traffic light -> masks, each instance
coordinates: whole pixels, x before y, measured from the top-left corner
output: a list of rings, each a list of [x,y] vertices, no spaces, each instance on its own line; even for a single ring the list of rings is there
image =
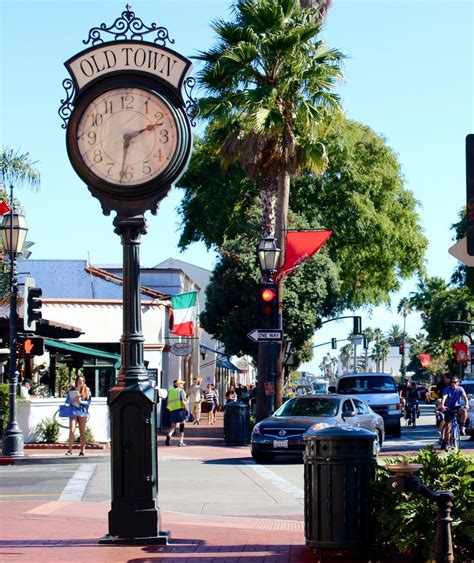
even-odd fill
[[[404,344],[400,344],[399,347],[399,353],[402,357],[404,354],[405,346]]]
[[[41,288],[33,287],[35,286],[25,282],[25,288],[24,299],[25,303],[24,312],[24,331],[36,331],[36,322],[42,319],[42,312],[41,314],[42,302],[41,300],[42,292]]]
[[[366,336],[364,336],[363,339],[363,349],[367,350],[368,348],[369,342]]]
[[[44,353],[44,341],[42,337],[35,336],[33,337],[19,337],[21,352],[23,356],[42,356]]]
[[[331,338],[331,348],[333,349],[337,349],[337,338]]]
[[[466,218],[467,222],[466,235],[467,252],[469,256],[474,256],[474,134],[469,134],[466,138]]]
[[[257,285],[257,329],[280,329],[278,305],[278,285],[262,283]]]
[[[353,333],[354,335],[358,335],[362,334],[362,328],[361,317],[359,316],[354,316],[353,319]]]

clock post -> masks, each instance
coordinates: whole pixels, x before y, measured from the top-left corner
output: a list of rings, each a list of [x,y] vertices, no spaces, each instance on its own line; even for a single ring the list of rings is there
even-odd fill
[[[111,425],[111,475],[112,501],[109,513],[109,531],[98,542],[108,544],[167,544],[168,535],[160,531],[159,508],[157,502],[158,484],[156,418],[157,391],[149,378],[144,362],[144,341],[141,318],[140,267],[139,253],[141,238],[146,232],[145,211],[157,214],[158,205],[184,171],[189,160],[192,144],[191,124],[196,114],[196,101],[191,95],[195,80],[187,76],[191,62],[165,45],[172,42],[165,28],[153,24],[147,26],[127,7],[109,28],[105,24],[91,29],[85,44],[90,46],[74,56],[65,63],[71,77],[63,82],[67,94],[59,111],[67,131],[67,150],[72,166],[100,203],[104,214],[117,213],[113,223],[123,248],[123,334],[120,342],[121,366],[115,386],[109,391],[108,400]],[[157,35],[152,43],[144,40],[146,34]],[[183,89],[188,99],[183,99]]]

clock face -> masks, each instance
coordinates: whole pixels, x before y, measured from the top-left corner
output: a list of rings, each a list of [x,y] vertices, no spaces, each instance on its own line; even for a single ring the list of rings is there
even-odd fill
[[[111,89],[96,97],[85,109],[79,121],[77,131],[77,146],[82,159],[91,172],[97,177],[117,186],[134,186],[146,183],[163,173],[169,165],[178,148],[178,137],[176,120],[167,102],[151,91],[133,87]]]

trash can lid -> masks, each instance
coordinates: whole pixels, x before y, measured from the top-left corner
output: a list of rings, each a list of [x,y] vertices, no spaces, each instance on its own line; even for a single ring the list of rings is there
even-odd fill
[[[333,438],[340,440],[348,439],[349,440],[357,439],[366,440],[376,440],[376,435],[375,433],[363,428],[348,426],[335,426],[333,427],[329,427],[319,430],[309,430],[303,434],[303,439],[318,440],[327,440]]]

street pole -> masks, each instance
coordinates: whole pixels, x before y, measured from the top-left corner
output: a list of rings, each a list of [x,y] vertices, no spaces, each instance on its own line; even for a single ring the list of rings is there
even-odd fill
[[[156,407],[157,392],[149,378],[144,362],[144,340],[141,321],[140,269],[139,248],[141,235],[146,233],[146,221],[142,215],[130,217],[118,215],[114,221],[115,231],[120,236],[123,247],[123,335],[121,339],[121,366],[116,385],[109,391],[108,402],[110,408],[111,438],[112,505],[109,514],[109,533],[101,539],[100,543],[137,545],[154,544],[167,545],[167,535],[160,533],[159,509],[156,503],[158,478],[157,471]]]
[[[354,355],[354,373],[357,373],[357,345],[356,338],[355,335],[353,339]]]
[[[5,431],[3,443],[3,455],[6,457],[24,457],[24,437],[16,419],[17,409],[16,399],[19,375],[17,360],[17,307],[18,281],[16,273],[16,250],[13,244],[13,184],[10,187],[10,203],[11,209],[9,237],[10,243],[10,271],[9,276],[10,298],[10,315],[9,338],[10,353],[9,372],[9,421]]]

